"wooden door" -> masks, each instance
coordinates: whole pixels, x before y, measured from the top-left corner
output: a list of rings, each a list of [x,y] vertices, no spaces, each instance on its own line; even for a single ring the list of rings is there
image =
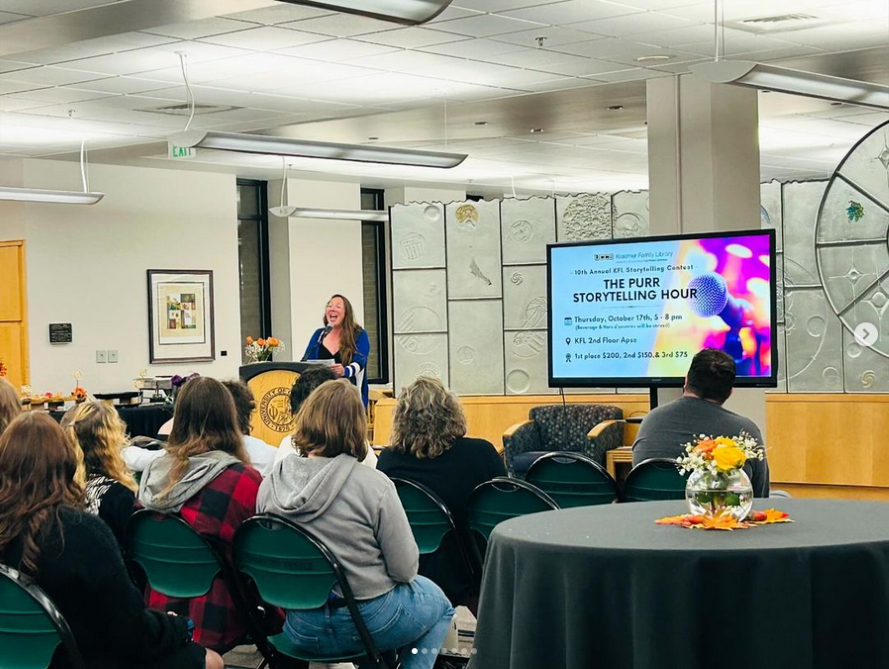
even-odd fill
[[[26,286],[24,247],[24,241],[0,241],[0,357],[7,369],[7,379],[18,388],[29,383]]]

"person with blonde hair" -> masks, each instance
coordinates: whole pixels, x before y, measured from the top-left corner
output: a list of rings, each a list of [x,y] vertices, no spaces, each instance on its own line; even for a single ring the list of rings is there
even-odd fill
[[[21,412],[21,407],[19,395],[14,386],[6,378],[0,378],[0,435],[6,428]]]
[[[126,427],[115,408],[107,403],[96,401],[87,401],[72,408],[62,417],[61,426],[75,447],[78,460],[78,468],[75,477],[78,483],[84,487],[86,510],[106,522],[119,542],[123,542],[126,524],[134,509],[137,484],[123,460],[122,450],[127,441]]]
[[[187,382],[180,391],[175,405],[173,427],[163,456],[151,462],[143,473],[137,498],[143,507],[162,513],[178,514],[200,534],[217,539],[230,558],[231,542],[238,525],[255,514],[256,495],[263,477],[249,464],[232,395],[220,381],[207,377],[198,377]],[[186,600],[172,598],[150,590],[148,602],[151,607],[190,616],[195,624],[195,639],[204,645],[220,652],[227,652],[245,637],[247,630],[235,607],[232,596],[224,580],[217,576],[206,596]]]
[[[418,548],[394,485],[387,477],[371,468],[359,466],[367,451],[365,411],[356,388],[341,380],[325,382],[307,398],[298,415],[293,440],[297,453],[280,461],[262,484],[257,503],[258,512],[276,514],[302,526],[327,546],[341,564],[371,635],[381,651],[400,650],[403,669],[432,669],[455,612],[440,588],[431,581],[417,574]],[[364,650],[341,594],[335,587],[324,606],[316,610],[288,610],[284,631],[295,646],[306,653],[333,656],[358,655]]]
[[[466,437],[467,423],[460,401],[436,379],[421,377],[401,392],[396,405],[389,445],[379,456],[378,469],[389,476],[415,481],[432,490],[448,507],[464,542],[470,541],[468,525],[468,505],[470,495],[478,485],[499,476],[506,476],[505,463],[492,444],[486,440]],[[477,609],[477,583],[473,583],[465,568],[458,541],[452,535],[446,538],[440,550],[421,559],[420,572],[440,585],[454,605],[466,605],[474,614]]]
[[[79,460],[74,444],[45,412],[26,412],[12,422],[0,439],[0,561],[26,575],[44,590],[65,618],[88,669],[224,669],[223,658],[191,641],[187,618],[171,616],[146,608],[139,591],[133,586],[114,537],[105,523],[82,509],[83,489],[75,479]],[[67,667],[64,652],[58,651],[50,667]],[[4,658],[0,658],[0,666],[7,666]]]

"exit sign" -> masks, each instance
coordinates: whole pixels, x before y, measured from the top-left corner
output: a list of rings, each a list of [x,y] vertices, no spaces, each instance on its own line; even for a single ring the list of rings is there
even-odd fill
[[[196,148],[179,146],[169,142],[169,157],[172,159],[184,159],[195,158],[197,154]]]

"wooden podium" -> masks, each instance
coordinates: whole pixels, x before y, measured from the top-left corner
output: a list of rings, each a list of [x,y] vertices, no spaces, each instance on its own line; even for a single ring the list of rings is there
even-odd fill
[[[290,391],[294,382],[302,372],[316,365],[300,362],[264,362],[246,365],[239,368],[239,374],[253,392],[257,405],[251,422],[251,435],[277,447],[283,438],[293,432],[294,426],[290,406]]]

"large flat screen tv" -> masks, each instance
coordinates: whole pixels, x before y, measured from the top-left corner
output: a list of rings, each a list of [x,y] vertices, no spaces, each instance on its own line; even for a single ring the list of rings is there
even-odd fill
[[[773,229],[555,244],[547,245],[549,357],[549,387],[681,387],[692,357],[702,348],[720,348],[732,356],[737,364],[737,386],[772,387],[777,386],[775,236]]]

